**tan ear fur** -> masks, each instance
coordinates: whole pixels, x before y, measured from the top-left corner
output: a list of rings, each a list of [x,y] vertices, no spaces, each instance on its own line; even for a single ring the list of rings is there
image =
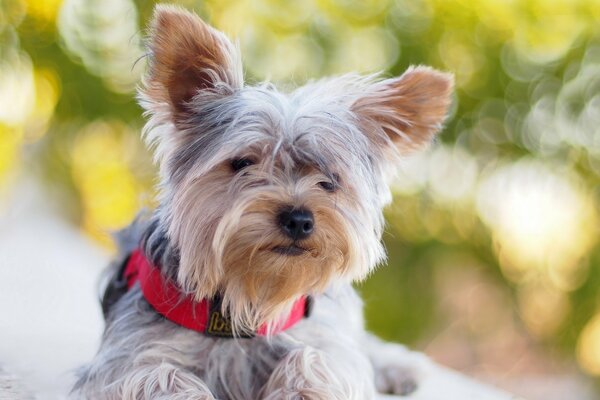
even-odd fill
[[[378,145],[384,145],[391,141],[401,153],[408,153],[422,148],[429,144],[441,127],[450,106],[453,87],[453,76],[427,67],[416,67],[408,69],[401,77],[386,80],[378,83],[372,92],[355,102],[352,109],[364,125],[367,135]],[[387,137],[377,136],[383,130]]]
[[[151,55],[150,70],[144,93],[152,102],[165,102],[170,105],[174,123],[186,116],[188,102],[201,90],[234,90],[242,87],[242,71],[238,51],[225,35],[206,24],[197,15],[175,6],[158,5],[155,10],[150,30],[149,48]]]

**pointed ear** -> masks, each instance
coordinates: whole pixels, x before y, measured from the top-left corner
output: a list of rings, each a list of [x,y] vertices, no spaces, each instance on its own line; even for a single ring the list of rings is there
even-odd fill
[[[175,6],[159,5],[155,9],[150,31],[149,50],[151,58],[149,74],[146,78],[145,87],[142,91],[142,96],[151,103],[165,103],[169,106],[172,122],[177,123],[185,119],[189,111],[188,104],[192,98],[203,91],[209,91],[215,93],[230,93],[243,86],[242,68],[238,51],[225,35],[206,24],[196,15]]]
[[[401,77],[386,80],[374,84],[370,92],[353,103],[352,110],[359,119],[366,133],[375,145],[388,147],[391,143],[402,155],[426,147],[432,140],[441,128],[451,103],[451,96],[453,88],[453,76],[427,67],[411,67]]]

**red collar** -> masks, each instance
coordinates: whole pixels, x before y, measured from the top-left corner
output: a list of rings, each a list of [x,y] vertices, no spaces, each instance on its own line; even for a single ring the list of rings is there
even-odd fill
[[[220,302],[218,299],[195,301],[192,296],[182,294],[174,283],[168,280],[150,263],[141,250],[137,249],[130,256],[125,267],[124,274],[129,289],[137,282],[139,282],[143,295],[150,305],[160,314],[169,320],[186,328],[213,336],[233,338],[230,321],[222,315]],[[285,322],[277,326],[271,334],[276,334],[293,326],[308,314],[310,303],[309,298],[303,296],[295,302]],[[255,334],[266,337],[266,326],[261,326]],[[254,335],[246,335],[250,337]]]

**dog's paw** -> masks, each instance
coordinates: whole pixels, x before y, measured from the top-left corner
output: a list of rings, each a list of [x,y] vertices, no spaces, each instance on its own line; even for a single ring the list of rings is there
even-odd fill
[[[421,353],[411,351],[403,346],[397,344],[378,342],[378,346],[371,348],[371,359],[375,372],[375,385],[378,392],[384,394],[389,394],[399,396],[409,396],[417,391],[420,383],[428,373],[432,364],[428,357]]]
[[[393,394],[401,396],[408,396],[417,390],[418,386],[418,378],[416,373],[411,369],[401,366],[396,366],[392,365],[381,369],[376,373],[375,384],[378,392],[385,394]]]

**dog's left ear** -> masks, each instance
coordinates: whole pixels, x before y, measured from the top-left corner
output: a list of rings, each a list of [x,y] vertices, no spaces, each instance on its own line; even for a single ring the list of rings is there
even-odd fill
[[[453,87],[453,76],[427,67],[416,67],[408,69],[401,77],[385,80],[374,84],[368,94],[357,100],[352,106],[352,110],[357,117],[369,139],[376,145],[383,147],[384,151],[392,145],[403,155],[423,148],[429,144],[441,128],[450,106]]]
[[[150,55],[150,69],[145,81],[145,87],[141,92],[142,97],[154,104],[168,104],[171,119],[176,125],[190,114],[189,102],[201,92],[218,95],[231,93],[243,86],[243,75],[239,51],[224,34],[211,27],[194,14],[176,6],[157,5],[151,24],[148,48]]]

